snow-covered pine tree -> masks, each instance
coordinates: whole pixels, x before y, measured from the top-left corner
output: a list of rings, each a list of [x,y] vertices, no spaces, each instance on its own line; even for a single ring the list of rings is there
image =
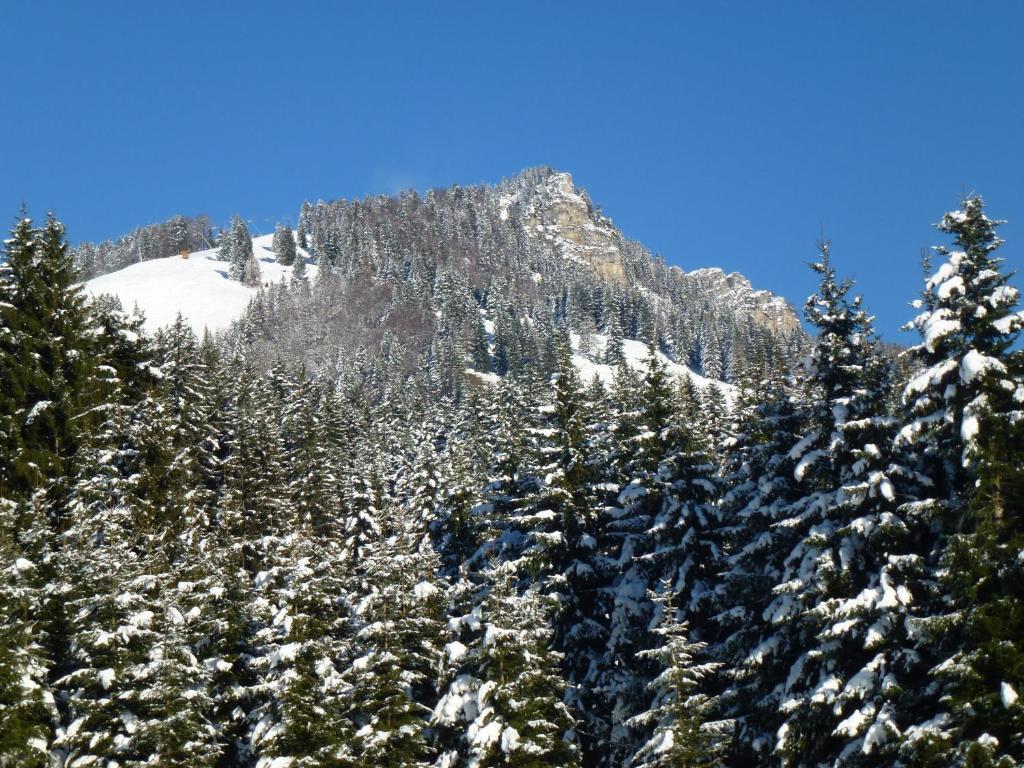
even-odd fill
[[[103,295],[92,298],[88,305],[97,359],[108,368],[103,378],[108,385],[117,382],[117,392],[105,390],[103,408],[115,399],[130,404],[137,403],[153,386],[155,379],[152,339],[144,331],[144,316],[137,307],[131,314],[124,311],[119,300],[112,296]]]
[[[712,630],[709,621],[715,585],[722,558],[718,543],[719,517],[714,505],[720,490],[718,471],[689,426],[683,424],[672,408],[672,388],[665,371],[652,346],[649,350],[643,412],[646,431],[641,438],[651,463],[660,455],[656,468],[647,474],[642,486],[633,481],[630,486],[647,491],[640,498],[646,503],[650,522],[646,531],[647,551],[640,555],[639,563],[646,577],[646,595],[668,583],[682,620],[697,640],[711,637]],[[639,634],[644,647],[659,643],[656,637]],[[634,730],[645,721],[634,717],[628,723]],[[654,608],[648,601],[643,610],[649,615]],[[644,670],[644,680],[650,670]]]
[[[425,531],[436,531],[441,518],[440,497],[442,490],[442,482],[439,470],[438,441],[438,426],[425,417],[420,417],[410,429],[411,444],[415,447],[411,463],[406,474],[401,492],[403,498],[402,503],[419,528]]]
[[[195,652],[204,638],[196,632],[202,626],[201,613],[206,606],[192,595],[192,582],[180,581],[170,573],[158,574],[158,590],[146,628],[153,632],[147,656],[125,671],[131,683],[131,690],[120,693],[118,697],[137,719],[127,718],[128,741],[123,746],[124,763],[176,765],[185,768],[212,768],[220,757],[221,746],[218,742],[218,728],[208,719],[213,703],[210,697],[211,670],[203,665]],[[135,614],[136,624],[142,620]]]
[[[436,687],[445,637],[446,584],[436,577],[440,559],[429,547],[422,547],[426,532],[404,510],[392,509],[388,530],[375,540],[362,565],[361,598],[355,608],[358,627],[353,640],[352,663],[341,673],[350,688],[348,716],[356,729],[354,751],[360,765],[386,764],[411,768],[432,765],[436,756],[430,742],[429,719],[439,697]]]
[[[984,434],[977,449],[978,479],[975,493],[965,511],[971,521],[969,530],[951,537],[944,556],[943,585],[957,614],[943,614],[928,630],[930,635],[938,627],[950,625],[958,638],[954,651],[948,643],[942,647],[949,655],[931,670],[945,694],[942,707],[950,714],[931,723],[941,727],[930,733],[928,727],[916,731],[926,737],[914,740],[915,753],[925,765],[981,766],[999,768],[1024,764],[1024,709],[1019,696],[1024,687],[1024,611],[1020,610],[1024,600],[1024,495],[1024,420],[983,414],[979,420]]]
[[[718,385],[708,384],[700,393],[701,412],[703,417],[694,427],[695,431],[702,433],[712,456],[721,457],[723,453],[722,448],[727,436],[729,417],[729,408],[722,390]]]
[[[65,673],[54,682],[62,708],[63,720],[55,745],[64,765],[107,764],[134,757],[132,741],[143,713],[138,698],[140,691],[135,679],[138,668],[146,663],[158,637],[153,627],[158,580],[146,572],[145,563],[130,545],[131,509],[113,506],[94,515],[78,517],[65,537],[65,549],[60,576],[63,603],[67,606],[69,647]]]
[[[365,566],[364,562],[372,550],[375,542],[384,533],[382,528],[385,503],[383,484],[378,469],[369,463],[357,462],[345,490],[345,504],[341,523],[343,543],[342,560],[346,568],[355,573],[359,573]]]
[[[732,721],[716,719],[717,699],[702,692],[706,679],[718,670],[721,664],[700,660],[706,658],[708,644],[690,641],[688,623],[679,620],[673,601],[672,585],[666,580],[658,591],[652,591],[649,596],[656,607],[655,647],[641,654],[655,661],[660,671],[648,685],[653,700],[650,707],[630,720],[629,724],[642,731],[650,732],[650,737],[628,762],[629,766],[637,768],[674,768],[681,765],[690,768],[722,766],[733,726]]]
[[[20,320],[14,315],[16,285],[6,261],[0,269],[0,503],[15,494],[17,481],[15,475],[14,458],[17,454],[20,437],[17,415],[27,382],[24,379],[24,373],[18,365],[19,349],[17,329]],[[12,237],[4,243],[5,258],[9,261],[12,249],[30,247],[29,231],[30,224],[23,219],[13,230]]]
[[[196,633],[199,637],[195,653],[205,667],[209,706],[207,719],[216,724],[221,765],[246,766],[253,763],[252,729],[261,699],[261,681],[253,664],[260,654],[257,638],[258,629],[270,622],[267,605],[254,590],[251,577],[238,563],[237,548],[227,531],[213,526],[206,537],[193,537],[194,563],[202,573],[194,582],[193,594],[201,603],[201,618]]]
[[[941,464],[936,481],[935,499],[948,496],[950,526],[957,526],[957,505],[968,502],[979,460],[975,455],[981,435],[979,419],[984,412],[1007,412],[1017,389],[1006,367],[1006,358],[1024,323],[1016,307],[1020,292],[1008,284],[1009,276],[1000,271],[1001,259],[993,254],[1003,244],[995,232],[1001,222],[987,218],[980,196],[965,199],[962,209],[945,215],[938,229],[953,236],[956,249],[952,251],[941,245],[934,250],[944,260],[935,273],[926,280],[924,294],[914,305],[924,310],[909,325],[921,334],[921,343],[911,349],[918,366],[903,395],[912,418],[900,432],[900,443],[925,450]]]
[[[517,371],[521,358],[521,341],[522,329],[518,320],[512,313],[513,309],[503,300],[495,306],[493,312],[494,324],[493,345],[494,371],[503,376],[512,371]]]
[[[441,558],[441,575],[454,580],[481,545],[480,520],[472,513],[480,502],[480,493],[485,484],[484,467],[479,460],[483,444],[481,403],[475,392],[470,392],[455,413],[439,468],[440,479],[438,517],[431,530],[431,534]]]
[[[261,275],[258,262],[255,257],[250,235],[244,220],[239,215],[232,216],[230,230],[222,236],[220,248],[220,257],[229,263],[229,274],[231,278],[249,286],[258,286],[261,282]]]
[[[779,693],[781,718],[775,747],[784,765],[800,766],[825,761],[837,765],[857,765],[894,757],[900,731],[892,698],[914,676],[917,657],[906,631],[906,619],[925,574],[912,531],[900,516],[896,487],[911,474],[897,463],[891,451],[894,422],[882,409],[888,398],[889,368],[859,297],[847,299],[852,281],[838,281],[829,262],[828,243],[822,243],[820,261],[810,266],[822,277],[819,291],[806,302],[807,318],[820,332],[805,365],[807,403],[805,434],[790,451],[803,495],[786,510],[782,525],[794,539],[792,549],[784,552],[780,579],[765,613],[775,625],[767,647],[790,667]],[[764,690],[770,690],[779,681],[764,680]]]
[[[625,354],[623,348],[623,331],[616,301],[606,312],[607,318],[605,332],[607,338],[604,353],[604,363],[614,367],[625,365]]]
[[[474,311],[474,316],[468,320],[465,347],[465,354],[471,367],[477,371],[486,372],[491,372],[491,357],[489,347],[489,341],[484,319],[478,311]]]
[[[323,381],[307,379],[304,371],[297,371],[296,380],[285,394],[283,425],[287,463],[287,477],[289,496],[295,512],[304,523],[311,525],[318,534],[325,535],[338,523],[335,507],[337,500],[335,492],[338,480],[334,474],[333,459],[330,450],[333,446],[331,440],[325,439],[323,417],[323,401],[327,396],[327,389]]]
[[[543,594],[555,597],[557,607],[553,617],[554,648],[563,654],[565,678],[569,686],[567,702],[582,722],[588,739],[601,740],[608,728],[594,685],[606,641],[606,628],[602,626],[609,607],[599,579],[605,570],[598,545],[604,521],[601,489],[595,481],[593,459],[587,433],[590,419],[579,375],[573,363],[570,336],[565,330],[558,335],[556,349],[557,365],[547,402],[541,408],[541,419],[537,434],[540,483],[513,515],[509,523],[520,534],[523,548],[518,557],[518,568]]]
[[[293,284],[303,284],[307,279],[307,267],[305,253],[296,252],[295,256],[292,262],[292,280]]]
[[[109,417],[102,439],[92,441],[92,464],[80,472],[79,491],[85,504],[129,505],[133,508],[138,534],[162,539],[169,546],[187,526],[191,517],[206,513],[211,503],[210,495],[202,486],[203,475],[199,446],[203,439],[209,398],[205,368],[194,333],[179,314],[174,324],[159,332],[152,351],[143,346],[133,354],[139,366],[147,370],[154,383],[134,395],[131,389],[120,388],[129,401],[118,412],[114,402],[104,408]]]
[[[479,568],[490,557],[499,557],[505,560],[518,560],[525,546],[522,529],[509,523],[538,487],[535,431],[538,415],[531,383],[515,373],[504,378],[490,395],[490,400],[485,409],[491,432],[487,444],[489,463],[487,482],[481,493],[482,501],[472,512],[486,533],[483,544],[473,559]]]
[[[520,569],[534,580],[554,579],[561,584],[570,561],[574,561],[581,545],[585,547],[592,537],[587,531],[590,526],[587,449],[584,430],[586,422],[581,381],[572,363],[568,337],[564,334],[559,343],[559,367],[554,377],[550,401],[539,407],[541,419],[530,435],[538,461],[537,474],[542,478],[525,504],[520,505],[509,521],[521,543],[521,551],[509,556],[520,559]]]
[[[736,720],[735,764],[756,764],[769,761],[777,724],[777,693],[772,682],[783,678],[786,673],[771,618],[765,611],[773,598],[773,588],[780,582],[784,558],[793,543],[787,529],[778,525],[801,493],[793,474],[795,460],[788,454],[803,433],[804,422],[799,394],[786,377],[772,377],[765,386],[762,402],[739,427],[728,463],[736,468],[726,479],[728,487],[720,503],[723,523],[718,536],[727,555],[721,580],[716,586],[714,622],[718,625],[712,656],[723,664],[728,683],[721,699],[723,710]]]
[[[509,765],[518,768],[542,768],[555,765],[567,768],[581,764],[574,721],[570,709],[563,703],[566,684],[559,671],[560,655],[551,648],[552,631],[547,626],[552,601],[530,587],[522,595],[517,592],[518,574],[512,564],[495,564],[488,572],[487,594],[475,612],[476,638],[467,650],[459,643],[456,657],[462,673],[456,676],[435,709],[435,722],[462,730],[456,749],[442,756],[440,764],[449,768],[496,768]]]
[[[665,365],[652,345],[649,349],[643,376],[639,384],[624,363],[616,369],[612,395],[614,406],[610,462],[620,492],[607,509],[608,520],[603,537],[604,568],[613,578],[607,587],[610,603],[607,621],[607,644],[596,675],[609,730],[606,744],[602,745],[602,766],[623,765],[639,747],[639,736],[628,722],[642,711],[646,686],[653,675],[651,664],[636,655],[650,646],[651,638],[649,631],[653,608],[647,596],[658,580],[658,568],[650,557],[656,545],[651,531],[656,518],[669,506],[671,478],[658,472],[663,460],[681,448],[683,435],[674,407],[672,384]]]
[[[356,767],[354,729],[348,715],[353,691],[340,673],[351,663],[351,586],[338,564],[340,560],[336,538],[314,528],[309,520],[299,519],[299,528],[294,531],[279,589],[273,599],[274,621],[264,632],[266,647],[259,662],[263,688],[269,692],[260,711],[255,713],[252,740],[260,764],[286,763],[297,768],[352,768]]]
[[[286,266],[290,266],[295,262],[297,252],[294,234],[289,226],[282,224],[278,224],[275,230],[272,242],[272,249],[275,255],[277,262]]]
[[[88,328],[89,319],[81,289],[76,285],[77,273],[65,239],[64,226],[51,215],[42,229],[35,229],[28,218],[19,219],[5,248],[11,284],[7,289],[7,302],[0,308],[5,348],[9,350],[10,369],[4,372],[5,397],[13,397],[14,412],[6,430],[14,429],[14,455],[3,462],[7,494],[26,494],[48,485],[56,517],[64,500],[63,481],[73,473],[75,455],[84,437],[95,428],[101,417],[95,401],[109,390],[98,381]]]
[[[937,228],[953,236],[954,250],[941,246],[935,250],[944,261],[926,281],[924,293],[917,305],[924,310],[909,324],[921,334],[921,342],[911,350],[917,366],[903,394],[909,417],[899,436],[899,442],[917,461],[916,468],[932,482],[914,509],[944,535],[930,554],[941,552],[941,599],[917,613],[921,653],[934,664],[927,706],[915,710],[915,724],[907,730],[905,752],[924,765],[1014,765],[1024,760],[1020,745],[1024,722],[1015,694],[1023,683],[1021,657],[1010,634],[1022,625],[1019,612],[1011,608],[1020,597],[1020,564],[1011,544],[1020,535],[1019,508],[1005,502],[1019,478],[1019,445],[1010,437],[1020,422],[1024,391],[1018,353],[1011,352],[1024,324],[1017,306],[1019,295],[994,252],[1003,244],[995,231],[1001,222],[988,218],[981,197],[966,198],[961,209],[946,214]]]
[[[222,464],[223,486],[218,513],[218,521],[235,550],[232,554],[233,561],[253,574],[260,570],[278,538],[286,532],[285,519],[288,512],[284,479],[285,463],[280,431],[280,418],[272,389],[266,381],[258,376],[252,363],[244,358],[235,358],[232,362],[238,372],[231,392],[225,447],[227,452]]]
[[[117,371],[101,357],[107,350],[100,332],[92,333],[92,317],[79,287],[74,263],[65,241],[63,226],[52,215],[39,230],[24,215],[17,223],[5,248],[7,257],[0,292],[0,339],[4,368],[0,375],[0,431],[4,431],[5,450],[0,451],[0,504],[3,508],[0,536],[15,557],[8,565],[11,582],[4,585],[5,637],[0,644],[9,657],[23,691],[12,699],[11,727],[30,739],[17,754],[19,760],[33,761],[35,748],[45,749],[51,737],[29,734],[27,718],[42,714],[32,704],[36,697],[53,702],[38,676],[44,673],[49,680],[64,675],[71,662],[64,589],[70,582],[60,570],[68,563],[63,535],[74,525],[69,483],[81,462],[83,450],[102,418],[107,397],[113,404],[119,397]]]
[[[0,765],[39,768],[48,765],[57,717],[56,704],[49,685],[49,675],[52,663],[46,651],[43,635],[46,626],[43,620],[50,568],[42,567],[49,541],[47,521],[39,513],[33,515],[34,505],[22,505],[0,498],[0,563],[4,564],[0,576],[0,702]]]

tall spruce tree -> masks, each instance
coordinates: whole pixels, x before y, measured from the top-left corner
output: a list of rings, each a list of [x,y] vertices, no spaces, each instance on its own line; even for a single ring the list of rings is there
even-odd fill
[[[474,617],[477,633],[471,647],[457,646],[455,655],[464,673],[456,677],[435,708],[434,720],[449,726],[461,726],[456,748],[442,757],[442,765],[481,768],[508,766],[531,768],[555,765],[569,767],[581,764],[571,710],[563,703],[565,682],[559,671],[559,654],[551,648],[551,631],[546,625],[551,603],[532,588],[520,595],[516,590],[517,574],[513,564],[497,565],[490,572],[487,592]]]
[[[232,219],[229,231],[221,236],[220,253],[221,259],[229,262],[229,274],[231,278],[249,286],[258,286],[261,282],[261,274],[258,261],[255,257],[250,235],[244,220],[236,214]]]
[[[908,526],[898,513],[897,484],[911,474],[895,461],[891,449],[893,421],[882,411],[888,387],[888,365],[878,349],[871,318],[862,308],[860,297],[847,298],[853,282],[838,281],[829,261],[828,243],[823,243],[820,260],[811,266],[821,277],[819,291],[807,301],[806,315],[819,334],[804,367],[807,392],[806,432],[790,451],[803,495],[786,510],[783,524],[793,537],[792,548],[784,552],[780,578],[767,609],[775,629],[768,639],[790,668],[779,700],[780,720],[775,747],[785,765],[803,765],[825,761],[838,765],[859,765],[893,757],[899,733],[892,695],[914,677],[916,657],[904,624],[924,575]]]
[[[917,365],[903,393],[908,415],[898,441],[916,460],[916,469],[930,481],[915,508],[941,533],[929,553],[942,566],[939,597],[918,611],[919,651],[934,665],[926,705],[916,710],[913,725],[906,729],[904,752],[925,765],[1011,766],[1024,760],[1020,745],[1024,722],[1015,694],[1022,685],[1020,652],[1011,636],[1019,626],[1020,564],[1012,543],[1019,540],[1019,509],[1007,500],[1007,491],[1019,482],[1020,452],[1013,438],[1024,398],[1019,353],[1011,352],[1024,323],[1016,307],[1019,296],[994,253],[1003,243],[995,232],[1001,222],[987,218],[981,197],[969,197],[960,210],[945,214],[938,229],[953,236],[955,248],[937,247],[936,252],[944,260],[927,281],[918,306],[923,310],[910,324],[921,334],[921,343],[911,350]]]
[[[295,262],[297,252],[296,247],[295,238],[291,228],[283,224],[278,224],[275,230],[272,242],[272,246],[277,262],[286,266],[290,266]]]
[[[348,715],[355,727],[355,752],[361,765],[384,764],[413,768],[432,764],[436,756],[429,738],[429,719],[438,699],[436,680],[443,652],[446,585],[436,577],[439,563],[436,553],[421,546],[426,532],[408,513],[401,513],[375,542],[363,565],[365,588],[355,612],[359,626],[353,640],[353,661],[343,675],[353,689]]]
[[[46,651],[44,618],[48,575],[53,571],[43,562],[49,545],[46,520],[32,514],[32,506],[22,506],[0,499],[0,562],[5,563],[0,575],[0,702],[0,766],[40,767],[48,765],[58,713],[49,681],[52,663]]]
[[[720,664],[700,660],[706,653],[708,644],[690,641],[686,622],[680,622],[672,601],[672,585],[666,581],[657,592],[652,592],[650,596],[657,609],[657,625],[653,631],[659,640],[657,647],[643,653],[657,662],[660,672],[648,685],[654,699],[650,708],[633,718],[631,724],[643,730],[650,729],[651,736],[627,763],[638,768],[660,768],[721,766],[733,725],[731,721],[715,719],[717,701],[700,691],[707,678],[719,668]]]
[[[26,217],[19,220],[5,249],[10,276],[9,301],[1,307],[6,348],[14,353],[7,358],[11,365],[4,375],[5,397],[14,397],[14,413],[8,417],[15,452],[5,463],[7,492],[26,494],[49,485],[52,489],[51,500],[60,502],[62,481],[72,474],[76,453],[85,435],[100,421],[96,399],[107,390],[97,382],[88,315],[72,257],[66,243],[63,225],[51,215],[42,229],[36,229]]]

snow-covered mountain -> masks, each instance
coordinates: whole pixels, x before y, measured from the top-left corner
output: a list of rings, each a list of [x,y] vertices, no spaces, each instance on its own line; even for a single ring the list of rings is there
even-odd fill
[[[401,366],[408,371],[424,362],[454,369],[460,356],[483,375],[517,366],[550,365],[550,341],[557,326],[566,325],[575,336],[581,373],[610,378],[609,358],[602,351],[611,337],[623,340],[626,360],[638,364],[652,339],[674,374],[689,370],[703,380],[732,381],[736,371],[756,359],[766,362],[789,357],[803,341],[798,318],[783,298],[752,286],[744,276],[710,267],[687,271],[667,264],[618,230],[567,173],[538,167],[493,186],[458,187],[384,197],[303,204],[298,222],[310,289],[297,294],[280,288],[290,283],[291,268],[276,262],[270,234],[252,239],[263,285],[251,287],[229,278],[229,266],[216,249],[198,250],[183,258],[187,243],[206,243],[212,234],[205,219],[178,217],[164,224],[143,227],[113,243],[80,246],[77,256],[87,275],[130,262],[130,266],[89,279],[84,285],[89,294],[113,293],[127,310],[139,306],[151,330],[171,323],[179,311],[196,331],[228,331],[259,295],[262,303],[245,321],[247,337],[266,347],[264,359],[290,359],[316,370],[341,354],[394,354],[392,339],[400,345]],[[331,274],[331,280],[317,280],[318,266]]]

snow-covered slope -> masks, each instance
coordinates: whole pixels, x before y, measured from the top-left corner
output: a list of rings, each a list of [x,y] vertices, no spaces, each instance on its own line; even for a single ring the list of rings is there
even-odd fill
[[[117,296],[127,311],[137,306],[145,313],[147,329],[154,330],[172,323],[180,312],[197,333],[224,329],[240,316],[258,289],[246,286],[228,277],[228,263],[220,260],[218,250],[212,249],[192,253],[187,260],[177,256],[140,262],[115,272],[97,277],[84,283],[84,290],[90,295],[109,294]],[[269,285],[291,277],[292,268],[277,263],[271,250],[273,234],[253,238],[254,253],[259,261],[264,285]],[[307,276],[315,277],[316,266],[308,263]],[[300,255],[309,258],[300,248]]]
[[[607,342],[606,337],[600,334],[591,335],[591,350],[589,354],[581,354],[579,347],[579,337],[573,333],[572,338],[574,350],[573,361],[584,381],[588,382],[596,375],[606,384],[610,384],[614,374],[612,366],[594,361],[603,359],[605,346]],[[669,374],[675,378],[686,376],[690,378],[696,386],[702,389],[712,384],[719,387],[730,403],[735,389],[732,385],[716,380],[707,378],[693,371],[686,366],[675,363],[658,351],[658,358],[664,363]],[[628,366],[635,371],[645,371],[648,352],[647,344],[633,340],[623,340],[623,352]]]
[[[613,367],[600,361],[604,359],[607,342],[607,336],[600,334],[592,334],[586,349],[581,349],[581,337],[573,332],[571,339],[574,353],[572,359],[584,383],[589,383],[596,376],[606,385],[610,385],[614,377]],[[674,378],[688,377],[701,391],[710,385],[718,387],[731,407],[734,402],[736,394],[736,387],[726,382],[707,378],[695,372],[686,366],[675,363],[659,351],[657,356],[665,366],[670,376]],[[627,364],[632,370],[640,372],[645,371],[648,352],[647,344],[629,339],[623,341],[623,352]],[[500,379],[499,375],[467,369],[467,373],[490,384],[496,384]],[[485,320],[485,327],[488,332],[489,338],[493,338],[493,323]]]

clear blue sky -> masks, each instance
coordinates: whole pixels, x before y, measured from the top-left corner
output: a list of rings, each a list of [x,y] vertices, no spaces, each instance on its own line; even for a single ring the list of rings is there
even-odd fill
[[[541,163],[570,171],[623,230],[684,269],[712,265],[743,272],[757,285],[782,293],[799,306],[814,284],[804,264],[822,230],[831,240],[838,269],[855,276],[887,339],[910,341],[896,332],[920,286],[919,251],[941,239],[929,226],[967,190],[985,194],[992,214],[1008,219],[1004,252],[1013,268],[1024,264],[1024,3],[1018,2],[594,2],[290,2],[25,2],[4,3],[0,69],[7,106],[0,124],[0,210],[13,217],[24,199],[36,215],[52,209],[67,223],[71,240],[97,240],[179,213],[205,213],[222,223],[236,210],[264,230],[296,213],[302,199],[335,198],[500,179]]]

